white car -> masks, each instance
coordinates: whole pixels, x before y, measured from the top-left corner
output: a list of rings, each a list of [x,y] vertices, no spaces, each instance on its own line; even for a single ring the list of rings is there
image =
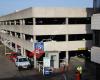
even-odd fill
[[[27,58],[23,56],[17,56],[16,61],[15,59],[15,64],[18,68],[18,70],[31,68],[31,65],[28,59],[29,58]]]

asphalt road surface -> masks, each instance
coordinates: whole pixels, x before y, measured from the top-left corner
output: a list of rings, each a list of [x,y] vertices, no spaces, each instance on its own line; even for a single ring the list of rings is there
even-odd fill
[[[47,78],[46,78],[40,73],[34,69],[28,70],[26,70],[18,71],[16,66],[15,66],[14,62],[13,62],[10,60],[5,56],[0,54],[0,80],[75,80],[75,70],[77,65],[81,65],[84,67],[82,68],[86,68],[84,66],[84,61],[82,60],[76,59],[78,58],[73,58],[70,60],[71,70],[70,72],[66,74],[66,73],[64,74],[60,73],[54,74],[51,76]],[[89,69],[85,69],[82,76],[83,76],[83,79],[81,80],[95,80],[93,76],[90,71],[87,70]],[[69,78],[70,79],[67,79],[67,75]]]
[[[6,56],[2,55],[0,55],[0,80],[44,80],[44,76],[43,78],[42,74],[38,73],[39,72],[33,69],[31,70],[25,70],[19,71],[18,72],[17,67],[16,68],[14,62],[11,62]]]

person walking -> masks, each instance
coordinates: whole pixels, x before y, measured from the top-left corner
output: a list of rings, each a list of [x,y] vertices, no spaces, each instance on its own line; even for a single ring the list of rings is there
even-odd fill
[[[79,71],[80,76],[80,80],[82,79],[82,66],[78,66],[77,69],[78,73]]]

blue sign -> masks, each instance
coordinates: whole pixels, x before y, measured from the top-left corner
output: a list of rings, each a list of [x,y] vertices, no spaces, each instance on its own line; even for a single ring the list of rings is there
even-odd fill
[[[49,76],[50,74],[50,72],[49,67],[44,67],[44,76]]]
[[[37,49],[44,50],[44,43],[42,42],[36,42],[34,45],[34,49]]]

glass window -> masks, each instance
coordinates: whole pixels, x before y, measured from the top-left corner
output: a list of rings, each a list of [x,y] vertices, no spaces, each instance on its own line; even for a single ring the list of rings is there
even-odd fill
[[[21,58],[20,57],[19,62],[23,62],[28,61],[27,58]]]

